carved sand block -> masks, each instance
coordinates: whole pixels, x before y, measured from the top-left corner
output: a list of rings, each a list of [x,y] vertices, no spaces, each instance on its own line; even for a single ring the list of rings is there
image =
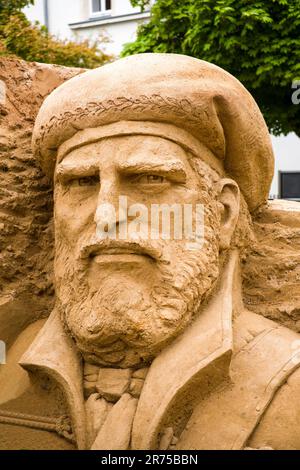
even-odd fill
[[[132,449],[234,449],[255,448],[300,449],[299,407],[300,375],[299,334],[252,311],[251,305],[264,290],[258,286],[253,290],[253,274],[257,268],[258,246],[263,246],[260,257],[268,257],[262,234],[267,234],[279,243],[278,228],[298,241],[299,207],[277,202],[268,207],[266,202],[273,175],[273,153],[267,127],[253,98],[234,77],[214,65],[188,57],[170,54],[143,54],[124,59],[74,77],[56,88],[45,100],[35,121],[32,145],[34,157],[53,185],[55,250],[54,265],[55,306],[48,319],[30,325],[32,337],[26,344],[17,337],[11,351],[19,358],[19,390],[0,404],[1,448],[12,448],[17,444],[22,448]],[[260,304],[261,311],[266,303],[263,296]],[[295,246],[294,262],[299,255]]]

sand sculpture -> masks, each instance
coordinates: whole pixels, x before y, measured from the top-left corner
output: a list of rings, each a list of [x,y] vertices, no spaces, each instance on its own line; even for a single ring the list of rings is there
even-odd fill
[[[266,233],[286,224],[284,240],[294,238],[296,247],[286,279],[298,275],[299,213],[297,206],[276,204],[271,215],[266,203],[273,172],[273,153],[267,128],[255,101],[236,79],[218,67],[189,57],[163,54],[146,54],[123,59],[99,69],[82,73],[59,86],[45,100],[35,121],[32,145],[34,157],[53,185],[55,250],[54,269],[55,303],[49,317],[32,322],[12,342],[12,358],[0,371],[0,382],[14,370],[17,387],[8,388],[0,396],[0,448],[61,449],[239,449],[252,448],[299,449],[300,336],[295,330],[257,314],[245,304],[251,297],[251,272],[244,266],[256,241],[255,224]],[[153,211],[163,205],[174,208],[169,221],[180,224],[166,237],[160,222],[153,230]],[[201,231],[197,232],[197,207],[202,208]],[[243,278],[248,287],[248,297],[243,290]]]

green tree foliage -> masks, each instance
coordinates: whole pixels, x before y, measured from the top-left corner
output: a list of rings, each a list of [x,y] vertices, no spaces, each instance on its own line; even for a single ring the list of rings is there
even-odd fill
[[[139,28],[137,40],[133,43],[127,44],[123,52],[123,56],[146,52],[165,52],[187,54],[217,64],[237,77],[254,96],[263,112],[270,130],[276,135],[293,131],[300,135],[300,105],[293,105],[291,98],[293,91],[292,82],[300,79],[300,0],[161,0],[157,0],[153,7],[150,22]],[[144,8],[148,2],[144,0],[132,0],[132,4]]]
[[[32,25],[22,12],[21,9],[30,4],[34,3],[33,0],[0,0],[0,55],[11,55],[19,57],[25,60],[56,64],[73,67],[95,68],[112,59],[99,48],[98,42],[91,44],[87,41],[83,41],[78,43],[71,41],[66,41],[58,40],[48,32],[47,28],[37,23]],[[103,42],[106,39],[101,38]]]
[[[5,14],[7,16],[15,13],[19,11],[24,8],[24,7],[34,3],[34,0],[0,0],[0,15],[4,15]]]

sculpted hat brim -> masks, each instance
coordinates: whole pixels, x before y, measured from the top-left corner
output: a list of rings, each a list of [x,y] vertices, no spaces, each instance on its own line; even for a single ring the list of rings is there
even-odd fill
[[[273,176],[274,158],[268,129],[255,101],[238,80],[220,68],[206,62],[182,55],[168,54],[143,54],[129,57],[79,75],[66,82],[49,95],[42,106],[38,115],[33,134],[33,150],[46,174],[53,177],[58,148],[81,130],[95,128],[122,121],[160,122],[173,125],[191,135],[191,139],[207,147],[228,176],[236,180],[248,204],[250,210],[254,210],[266,200]]]

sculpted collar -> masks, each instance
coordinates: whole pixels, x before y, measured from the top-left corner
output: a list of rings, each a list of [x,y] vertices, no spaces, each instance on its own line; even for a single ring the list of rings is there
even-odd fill
[[[175,424],[182,429],[190,415],[188,407],[192,408],[193,397],[204,395],[224,381],[229,380],[229,370],[233,348],[232,327],[232,313],[236,309],[234,292],[237,286],[238,252],[232,252],[220,278],[218,290],[201,313],[185,331],[154,360],[149,370],[138,404],[132,427],[131,449],[151,449],[161,447],[161,437],[165,435],[170,426],[174,428]],[[55,381],[64,391],[69,407],[76,441],[79,449],[86,449],[86,431],[83,389],[83,378],[81,358],[73,342],[64,330],[58,313],[54,310],[41,331],[20,361],[20,366],[29,371],[41,371]]]

